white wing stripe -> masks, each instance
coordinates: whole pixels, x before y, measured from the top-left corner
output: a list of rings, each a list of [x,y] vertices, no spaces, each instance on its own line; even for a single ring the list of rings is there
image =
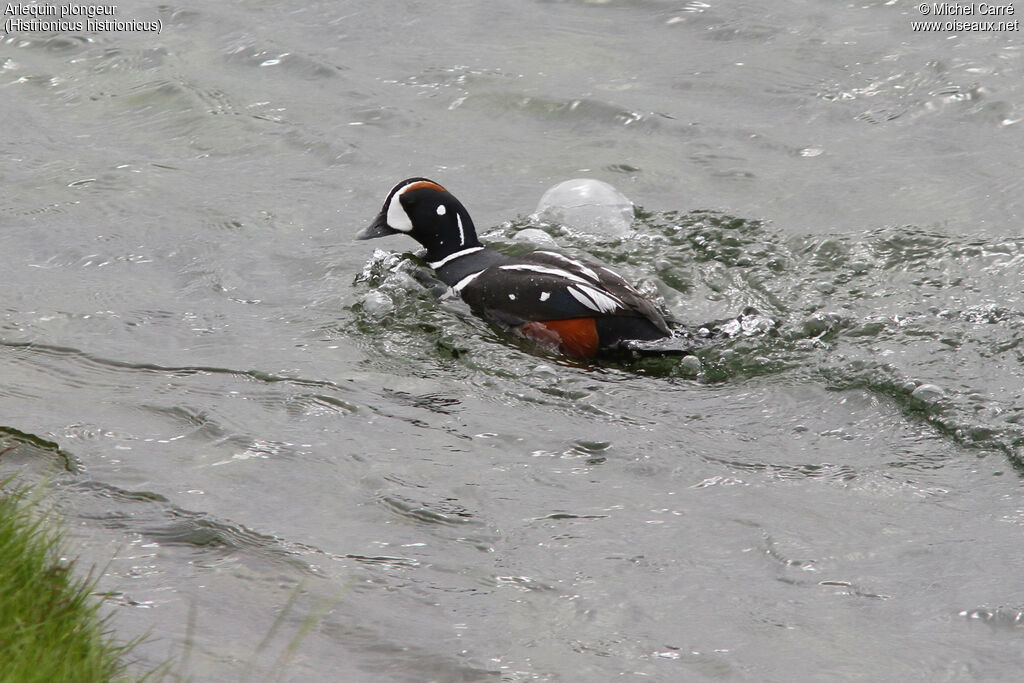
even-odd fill
[[[482,270],[475,273],[473,273],[463,278],[456,283],[452,288],[456,293],[461,293],[462,289],[464,288],[485,271]]]
[[[586,285],[572,286],[567,288],[570,295],[582,304],[592,310],[603,313],[611,313],[618,309],[621,303],[618,299],[608,294]]]
[[[613,306],[618,306],[623,305],[621,299],[607,291],[593,287],[583,286],[590,296],[602,297],[610,301]]]
[[[586,307],[592,310],[596,311],[600,310],[594,302],[582,292],[574,287],[569,286],[567,289],[571,296]]]
[[[599,278],[596,272],[581,262],[556,252],[543,251],[539,251],[535,253],[547,255],[568,264],[576,269],[585,276],[589,278],[595,283],[599,282]]]
[[[503,270],[512,270],[532,272],[559,277],[575,282],[583,284],[590,284],[586,279],[570,272],[558,268],[529,264],[512,264],[498,267]]]
[[[601,266],[601,269],[619,283],[623,284],[632,289],[631,285],[620,275],[614,271],[608,268]]]

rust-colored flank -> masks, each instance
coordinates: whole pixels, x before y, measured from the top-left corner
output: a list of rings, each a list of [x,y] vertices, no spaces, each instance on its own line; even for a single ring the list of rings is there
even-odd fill
[[[599,347],[599,340],[594,318],[585,317],[559,320],[552,320],[540,322],[527,322],[520,326],[519,330],[523,335],[542,343],[557,343],[565,353],[582,358],[591,358],[596,355]]]

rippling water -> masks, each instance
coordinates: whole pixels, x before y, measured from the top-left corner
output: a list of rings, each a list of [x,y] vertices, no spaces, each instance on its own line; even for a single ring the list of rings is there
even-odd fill
[[[915,33],[916,5],[901,2],[677,3],[622,2],[445,3],[118,3],[118,19],[162,20],[162,33],[11,33],[0,36],[4,200],[0,208],[0,472],[49,481],[49,501],[65,516],[71,553],[96,566],[120,636],[151,635],[137,650],[139,672],[168,660],[182,678],[318,680],[1016,680],[1020,672],[1024,596],[1019,547],[1024,521],[1024,233],[1021,229],[1022,53],[1019,32]],[[487,241],[513,253],[530,247],[516,235],[540,228],[564,251],[610,264],[656,298],[682,329],[716,321],[722,334],[685,361],[582,365],[522,348],[419,283],[411,241],[352,242],[396,181],[413,174],[437,177],[466,203]],[[610,182],[639,205],[631,233],[610,239],[529,216],[549,185],[585,175]]]

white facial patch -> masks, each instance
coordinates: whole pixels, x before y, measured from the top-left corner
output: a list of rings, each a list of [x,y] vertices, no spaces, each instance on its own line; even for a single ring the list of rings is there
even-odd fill
[[[413,227],[411,220],[401,203],[400,196],[411,186],[407,186],[394,194],[389,201],[386,216],[388,226],[398,231],[408,233],[412,231]]]
[[[437,206],[436,212],[438,216],[444,216],[446,213],[446,208],[444,204],[441,204]]]
[[[547,301],[550,297],[550,292],[541,292],[540,296],[539,297],[540,301]]]

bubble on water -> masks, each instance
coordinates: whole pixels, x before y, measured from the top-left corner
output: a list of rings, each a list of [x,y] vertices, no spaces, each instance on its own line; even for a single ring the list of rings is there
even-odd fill
[[[825,312],[819,311],[814,313],[802,323],[803,333],[809,337],[816,337],[821,336],[836,329],[842,322],[842,316],[834,312]]]
[[[595,179],[573,179],[558,184],[546,191],[538,204],[535,215],[539,220],[564,226],[585,232],[610,237],[624,236],[631,228],[634,214],[633,203],[612,185]]]
[[[730,338],[736,336],[741,330],[741,322],[737,319],[730,319],[718,325],[720,332]]]
[[[551,365],[545,364],[540,364],[533,369],[531,374],[536,377],[547,380],[553,379],[557,377],[557,373]]]
[[[691,355],[687,355],[682,358],[680,362],[681,367],[686,370],[695,373],[701,372],[703,366],[702,362],[697,356]]]
[[[542,247],[552,247],[556,246],[556,241],[548,234],[542,230],[535,228],[529,228],[519,231],[514,235],[513,240],[517,242],[523,242]]]
[[[769,332],[776,327],[776,322],[770,317],[757,313],[749,313],[742,316],[740,322],[742,331],[744,335],[749,336],[764,334]]]
[[[915,399],[929,404],[934,403],[943,397],[945,391],[940,387],[933,384],[922,384],[911,392],[911,397]]]
[[[369,292],[363,297],[361,302],[363,310],[371,317],[375,319],[380,319],[391,313],[394,309],[394,303],[388,295],[378,290]]]

